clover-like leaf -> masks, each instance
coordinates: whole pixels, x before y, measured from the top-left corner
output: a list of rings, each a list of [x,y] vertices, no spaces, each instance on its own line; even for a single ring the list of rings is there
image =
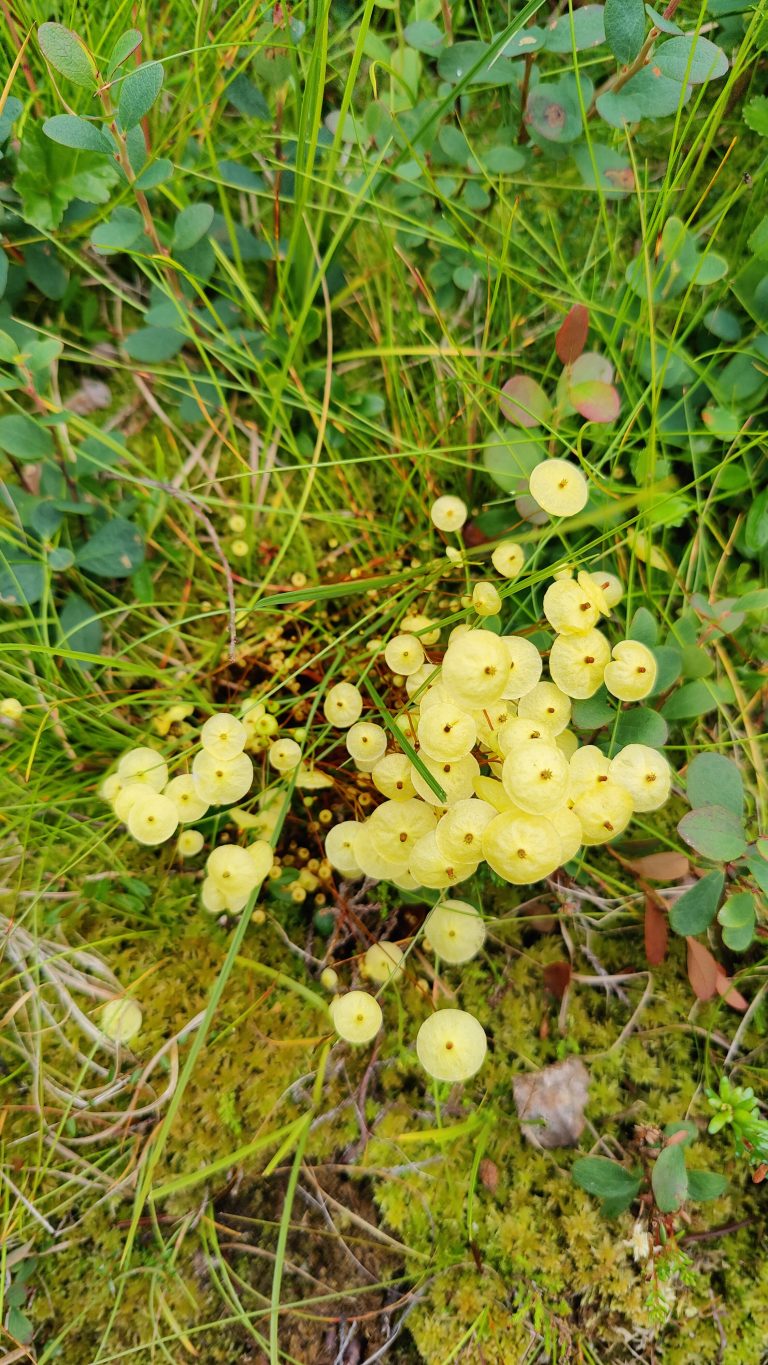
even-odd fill
[[[749,892],[739,892],[728,897],[718,913],[717,919],[723,930],[723,941],[733,952],[744,952],[752,943],[755,935],[756,915],[754,896]]]
[[[742,822],[738,816],[724,806],[712,804],[694,809],[684,816],[678,826],[678,831],[686,842],[704,857],[717,861],[730,861],[740,856],[746,850],[747,840]]]
[[[714,919],[724,886],[725,876],[721,870],[714,870],[699,880],[681,895],[670,909],[669,918],[672,929],[681,936],[690,937],[705,932]]]
[[[738,766],[731,760],[720,754],[703,752],[696,755],[688,766],[686,781],[687,797],[692,808],[710,805],[716,796],[718,805],[732,811],[736,817],[741,818],[744,810],[744,790],[742,777]]]

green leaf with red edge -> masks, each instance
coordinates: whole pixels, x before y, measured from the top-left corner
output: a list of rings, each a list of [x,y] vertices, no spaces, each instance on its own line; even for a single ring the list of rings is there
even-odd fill
[[[551,416],[551,402],[542,387],[534,380],[523,374],[512,375],[502,387],[500,398],[500,408],[505,418],[516,425],[527,428],[532,428],[548,424]]]
[[[678,1209],[688,1196],[688,1179],[683,1148],[679,1143],[674,1143],[662,1149],[654,1164],[651,1176],[651,1182],[655,1200],[660,1212],[671,1213]]]
[[[741,856],[747,847],[747,839],[742,822],[734,812],[726,807],[712,804],[698,807],[685,815],[679,823],[678,830],[682,838],[702,856],[718,862],[729,862]]]
[[[619,393],[613,385],[597,380],[593,380],[575,385],[569,385],[568,394],[571,404],[581,416],[590,421],[598,423],[610,423],[616,420],[620,414],[621,404]]]
[[[583,304],[576,303],[570,308],[556,334],[555,341],[556,352],[563,365],[573,364],[583,352],[588,332],[589,322],[589,311]]]

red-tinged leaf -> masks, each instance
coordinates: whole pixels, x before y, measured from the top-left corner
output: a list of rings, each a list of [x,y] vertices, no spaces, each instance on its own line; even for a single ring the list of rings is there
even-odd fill
[[[569,384],[578,385],[591,380],[597,380],[609,385],[612,381],[614,376],[613,364],[606,356],[591,351],[581,354],[571,368],[568,376]]]
[[[712,999],[718,989],[718,977],[722,970],[708,949],[697,940],[691,937],[687,937],[687,967],[689,979],[694,992],[698,999],[705,1001]]]
[[[645,908],[644,938],[646,958],[649,966],[655,967],[660,965],[664,960],[666,955],[668,939],[668,922],[667,917],[659,908],[651,898],[647,896]]]
[[[573,364],[583,352],[587,336],[589,324],[589,317],[588,310],[583,304],[575,304],[569,311],[556,334],[555,343],[556,352],[563,365]]]
[[[501,412],[508,421],[525,428],[534,428],[549,421],[551,414],[551,403],[541,386],[528,376],[521,374],[512,376],[502,387],[500,399]]]
[[[571,965],[567,960],[553,962],[546,965],[543,972],[544,982],[547,990],[559,1000],[563,998],[571,979],[572,971]]]
[[[686,1145],[691,1139],[691,1135],[687,1128],[681,1127],[668,1138],[665,1143],[666,1147],[681,1145]]]
[[[722,968],[718,964],[715,986],[717,992],[729,1006],[740,1012],[744,1012],[748,1007],[748,1003],[744,996],[735,988]]]
[[[673,851],[667,851],[645,856],[630,862],[629,866],[640,875],[659,881],[677,881],[687,876],[690,870],[689,860],[684,854]]]
[[[600,423],[608,423],[616,420],[620,412],[621,405],[619,393],[613,385],[597,380],[593,380],[568,387],[568,399],[577,412],[588,420]]]
[[[467,546],[474,547],[486,543],[493,538],[488,536],[475,522],[469,521],[462,529],[462,538]]]
[[[484,1186],[490,1193],[495,1194],[497,1190],[499,1182],[499,1173],[497,1165],[489,1158],[486,1157],[481,1159],[478,1169],[478,1173],[481,1181]]]

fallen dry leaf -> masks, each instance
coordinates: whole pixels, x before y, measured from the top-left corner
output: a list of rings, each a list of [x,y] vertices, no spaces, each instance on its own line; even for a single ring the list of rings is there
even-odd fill
[[[644,936],[646,958],[649,966],[655,967],[660,965],[665,959],[668,941],[668,920],[666,914],[662,911],[651,897],[647,895],[645,907]]]
[[[590,1079],[586,1066],[577,1058],[572,1057],[534,1073],[515,1077],[513,1083],[513,1095],[523,1134],[532,1145],[547,1149],[576,1145],[585,1127],[584,1109],[587,1103]]]
[[[689,859],[682,853],[673,851],[667,851],[645,856],[630,862],[629,866],[640,875],[659,881],[679,881],[690,873]]]
[[[704,1001],[711,999],[717,991],[717,981],[719,969],[717,962],[707,948],[693,937],[687,937],[687,965],[689,980],[697,998]]]

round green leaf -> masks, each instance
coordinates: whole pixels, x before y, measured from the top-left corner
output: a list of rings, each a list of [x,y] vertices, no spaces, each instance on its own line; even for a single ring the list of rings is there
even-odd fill
[[[56,547],[49,552],[48,561],[49,566],[53,572],[61,572],[70,568],[75,563],[75,557],[73,552],[67,547]]]
[[[492,174],[511,174],[521,169],[526,163],[525,154],[518,148],[502,145],[495,145],[477,158],[488,172]]]
[[[562,81],[543,81],[532,90],[529,96],[525,114],[525,123],[543,139],[559,144],[573,142],[582,134],[582,119],[580,106],[572,90]]]
[[[38,30],[38,41],[45,57],[49,64],[75,84],[93,91],[95,87],[95,66],[82,41],[75,33],[59,23],[50,22],[41,24]]]
[[[189,206],[181,211],[176,220],[174,228],[173,247],[178,251],[188,250],[209,232],[214,218],[214,207],[207,203],[197,203]]]
[[[71,593],[67,598],[59,615],[60,643],[69,650],[80,653],[94,655],[100,652],[103,636],[102,625],[94,609],[76,593]],[[71,660],[77,667],[86,670],[92,666],[88,660]]]
[[[733,952],[744,952],[750,946],[754,938],[756,919],[755,903],[753,895],[748,892],[740,892],[728,897],[718,913],[718,921],[723,931],[723,941]]]
[[[709,805],[716,794],[718,804],[730,810],[738,817],[743,816],[744,802],[743,781],[738,767],[733,761],[718,753],[700,753],[693,758],[687,770],[686,787],[689,803],[694,808]]]
[[[648,65],[639,71],[617,92],[608,91],[597,97],[596,106],[599,115],[610,125],[617,128],[639,122],[644,118],[660,118],[677,112],[678,108],[687,103],[690,97],[690,89],[679,81],[663,75],[657,67]]]
[[[0,558],[0,603],[8,606],[33,605],[41,599],[45,585],[45,570],[43,564],[17,552],[12,558]]]
[[[637,707],[621,713],[616,730],[615,741],[619,748],[629,744],[641,744],[654,748],[662,748],[668,739],[668,728],[663,716],[649,708]]]
[[[438,73],[441,79],[456,84],[465,80],[469,72],[473,73],[466,83],[470,86],[480,84],[499,86],[511,84],[517,79],[515,67],[511,61],[501,56],[493,60],[490,56],[491,49],[488,43],[475,40],[469,40],[455,43],[441,52],[438,59]]]
[[[722,892],[725,880],[724,873],[720,871],[712,871],[689,888],[671,907],[669,915],[671,928],[681,936],[692,937],[704,932],[713,921]]]
[[[748,844],[741,820],[730,810],[723,806],[713,804],[700,807],[687,813],[678,825],[678,830],[684,840],[704,857],[717,861],[730,861],[740,856]]]
[[[718,699],[713,687],[702,679],[685,684],[670,697],[662,708],[662,713],[668,721],[691,719],[706,714],[718,707]]]
[[[545,49],[551,53],[570,54],[574,48],[579,51],[598,46],[606,40],[606,33],[604,22],[604,7],[600,4],[587,4],[566,14],[548,24],[545,29]]]
[[[36,420],[26,414],[19,413],[0,417],[0,449],[19,460],[32,462],[49,457],[53,452],[53,441],[49,430],[43,426]]]
[[[729,66],[726,54],[715,44],[706,38],[686,35],[669,39],[654,51],[653,63],[664,76],[688,84],[698,84],[722,77],[727,73]]]
[[[142,534],[135,524],[123,518],[115,517],[103,524],[87,542],[78,550],[76,558],[78,567],[99,577],[110,578],[126,578],[144,561],[145,549]]]
[[[688,1178],[682,1144],[674,1144],[663,1149],[655,1161],[651,1177],[651,1182],[656,1203],[660,1211],[666,1213],[675,1212],[688,1197]]]
[[[482,452],[483,463],[488,473],[495,483],[506,492],[518,494],[523,490],[532,471],[542,458],[542,451],[539,442],[519,431],[510,430],[505,436],[503,440],[487,445]]]
[[[101,252],[108,253],[129,249],[142,236],[144,227],[140,212],[127,206],[118,206],[108,220],[99,224],[93,231],[91,239],[92,245]]]
[[[430,20],[420,20],[406,26],[404,30],[404,37],[406,42],[417,51],[429,56],[436,55],[445,43],[445,33]]]
[[[174,329],[166,327],[149,327],[138,330],[124,339],[124,346],[128,355],[141,363],[158,363],[171,359],[182,349],[185,339],[183,334]]]

